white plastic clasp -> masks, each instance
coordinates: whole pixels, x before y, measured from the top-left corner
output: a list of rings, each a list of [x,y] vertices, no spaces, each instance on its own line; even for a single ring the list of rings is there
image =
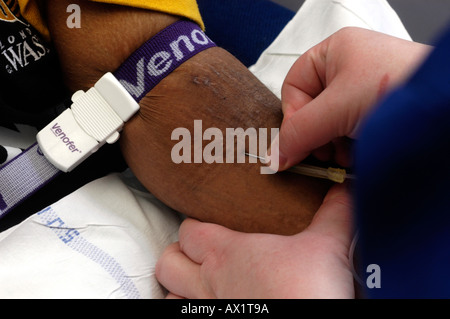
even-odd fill
[[[106,143],[111,144],[116,142],[120,137],[119,133],[122,129],[124,124],[139,110],[139,105],[114,76],[112,73],[106,73],[88,92],[78,91],[72,97],[72,107],[66,110],[37,134],[37,141],[42,152],[53,165],[64,172],[70,172],[93,153]]]

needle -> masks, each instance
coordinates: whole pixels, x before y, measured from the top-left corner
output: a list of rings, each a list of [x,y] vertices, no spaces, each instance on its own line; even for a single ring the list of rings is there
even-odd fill
[[[355,179],[355,176],[347,173],[345,169],[337,168],[331,168],[333,167],[326,168],[305,164],[300,164],[295,166],[294,166],[287,170],[288,171],[299,174],[318,178],[327,179],[339,183],[343,183],[347,179]],[[245,153],[247,156],[259,159],[261,161],[266,164],[265,158],[249,153]]]

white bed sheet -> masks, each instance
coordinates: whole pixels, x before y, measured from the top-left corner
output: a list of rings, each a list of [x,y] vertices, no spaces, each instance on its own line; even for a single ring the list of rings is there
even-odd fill
[[[340,29],[346,27],[359,27],[385,33],[408,40],[411,38],[397,14],[385,0],[306,0],[297,13],[271,45],[264,51],[258,61],[249,69],[281,99],[281,89],[283,81],[294,62],[305,52]]]

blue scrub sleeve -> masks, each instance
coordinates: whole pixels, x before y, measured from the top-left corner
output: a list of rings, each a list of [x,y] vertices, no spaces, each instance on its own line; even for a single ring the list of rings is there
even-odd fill
[[[377,264],[380,268],[380,288],[363,287],[365,296],[369,298],[450,298],[450,112],[450,29],[447,30],[428,58],[410,80],[391,94],[377,107],[364,126],[356,146],[355,168],[358,179],[355,186],[357,225],[360,235],[357,247],[360,278],[366,279],[372,274],[366,271],[369,264]]]

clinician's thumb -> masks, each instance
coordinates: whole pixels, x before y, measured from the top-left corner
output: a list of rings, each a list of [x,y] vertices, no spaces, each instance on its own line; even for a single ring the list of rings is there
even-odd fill
[[[346,127],[348,123],[348,115],[343,108],[325,102],[325,96],[320,96],[293,113],[283,121],[278,135],[274,140],[268,152],[266,160],[274,164],[278,158],[278,170],[281,171],[299,163],[312,153],[315,150],[327,144],[336,138],[346,135]]]
[[[353,228],[353,202],[350,191],[348,181],[343,184],[337,184],[332,187],[325,198],[321,206],[315,215],[308,229],[310,231],[332,236],[336,239],[348,245],[350,244],[350,239]]]

